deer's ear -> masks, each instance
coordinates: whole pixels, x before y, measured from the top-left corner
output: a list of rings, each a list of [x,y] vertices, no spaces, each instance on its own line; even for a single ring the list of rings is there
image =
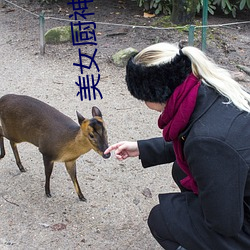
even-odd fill
[[[85,119],[78,111],[76,111],[78,120],[78,124],[79,122],[80,126]]]
[[[95,106],[93,106],[92,109],[92,113],[93,117],[96,116],[102,117],[102,114],[100,110]]]

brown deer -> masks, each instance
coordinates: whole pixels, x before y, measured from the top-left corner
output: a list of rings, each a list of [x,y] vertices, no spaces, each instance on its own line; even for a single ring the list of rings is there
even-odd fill
[[[28,96],[9,94],[0,98],[0,118],[1,122],[0,131],[0,147],[1,151],[0,158],[5,156],[4,142],[3,137],[9,139],[17,164],[21,172],[26,172],[20,160],[16,144],[23,142],[28,142],[38,147],[43,156],[46,180],[45,183],[45,192],[47,197],[51,197],[50,188],[50,179],[53,168],[54,162],[64,162],[67,170],[72,180],[77,193],[80,200],[86,201],[78,183],[76,173],[76,161],[78,157],[86,153],[92,149],[105,158],[109,158],[111,154],[103,154],[108,147],[107,134],[101,112],[97,107],[92,107],[92,112],[93,118],[89,119],[84,118],[81,114],[77,112],[78,121],[80,126],[71,119],[59,111],[45,103]]]

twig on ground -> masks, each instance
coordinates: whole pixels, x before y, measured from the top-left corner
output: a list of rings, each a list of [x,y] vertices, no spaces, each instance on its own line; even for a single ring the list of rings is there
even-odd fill
[[[7,202],[16,206],[18,206],[20,205],[14,202],[10,201],[3,196],[1,197]]]

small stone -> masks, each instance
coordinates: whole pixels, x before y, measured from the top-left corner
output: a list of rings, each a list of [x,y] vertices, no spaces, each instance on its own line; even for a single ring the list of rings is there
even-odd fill
[[[133,201],[134,204],[137,205],[141,202],[140,201],[138,198],[134,198]]]
[[[121,67],[125,67],[127,63],[131,56],[132,56],[139,52],[135,49],[130,47],[119,51],[112,56],[113,61],[116,66]]]
[[[38,224],[45,228],[48,228],[49,226],[49,224],[45,223],[40,223]]]
[[[148,198],[152,198],[152,194],[149,188],[144,188],[144,190],[142,192],[143,195]]]
[[[246,74],[242,72],[231,72],[231,74],[234,80],[237,81],[246,81]]]
[[[72,41],[71,27],[69,26],[58,26],[60,27],[56,27],[49,30],[45,33],[45,42],[48,44],[57,44]]]

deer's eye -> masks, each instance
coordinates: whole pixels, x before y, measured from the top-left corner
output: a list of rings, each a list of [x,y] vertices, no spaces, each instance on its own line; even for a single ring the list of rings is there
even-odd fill
[[[93,134],[89,134],[89,137],[92,139],[94,139],[94,135]]]

